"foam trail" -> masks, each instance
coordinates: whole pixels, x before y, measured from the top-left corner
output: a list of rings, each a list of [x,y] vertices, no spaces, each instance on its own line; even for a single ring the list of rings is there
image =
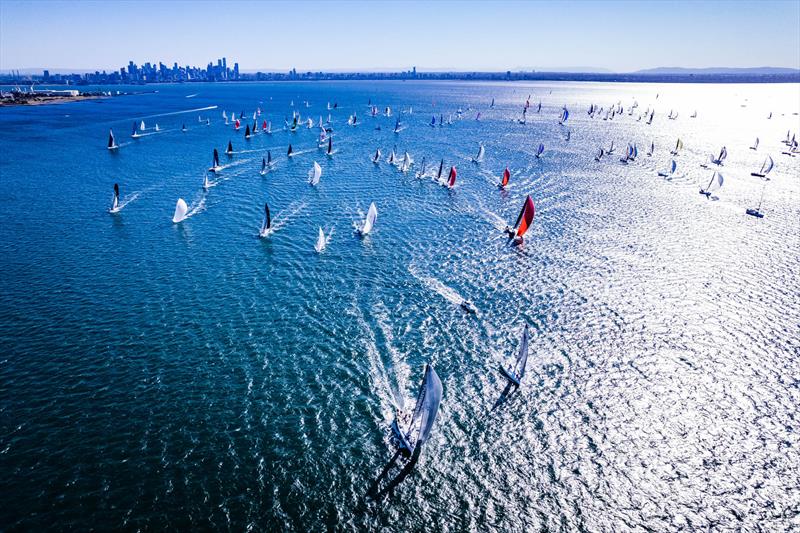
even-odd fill
[[[181,111],[171,112],[158,114],[154,114],[146,116],[140,117],[136,120],[146,119],[165,116],[170,116],[196,112],[201,111],[217,109],[218,107],[217,105],[207,106],[208,107],[197,108]],[[129,121],[135,119],[128,119]]]
[[[465,300],[455,290],[447,286],[436,278],[426,276],[418,272],[413,265],[409,265],[408,269],[411,274],[427,288],[435,292],[444,298],[449,302],[455,305],[459,305]]]

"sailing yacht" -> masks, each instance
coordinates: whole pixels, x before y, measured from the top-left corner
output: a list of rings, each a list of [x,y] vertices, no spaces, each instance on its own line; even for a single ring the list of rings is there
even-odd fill
[[[752,172],[750,176],[765,178],[774,167],[774,162],[770,155],[767,156],[758,172]]]
[[[538,147],[537,151],[535,155],[538,160],[542,155],[544,151],[544,144],[542,143],[540,143]]]
[[[661,177],[668,177],[672,176],[675,172],[677,167],[677,165],[674,159],[671,162],[669,170],[663,171],[658,172],[658,176]]]
[[[107,149],[110,150],[115,150],[119,148],[115,141],[114,135],[113,134],[113,130],[110,129],[109,132],[108,144]]]
[[[212,168],[211,166],[208,170],[215,173],[221,171],[222,169],[219,162],[219,155],[217,150],[216,147],[213,151]]]
[[[234,152],[233,151],[232,143],[229,139],[229,142],[225,154],[231,158]]]
[[[711,162],[716,165],[718,166],[722,166],[725,159],[726,159],[727,155],[727,150],[725,146],[723,146],[719,154],[715,159],[712,154],[711,158]]]
[[[316,252],[320,253],[325,249],[327,242],[322,228],[320,226],[317,240],[315,244],[315,248]]]
[[[377,165],[380,163],[381,153],[380,149],[378,148],[375,153],[372,159],[372,162]]]
[[[757,151],[757,150],[759,143],[759,139],[757,136],[754,143],[750,148],[752,150]]]
[[[308,174],[309,182],[312,186],[316,186],[319,182],[322,174],[322,171],[320,166],[315,160],[311,169]]]
[[[722,175],[718,172],[716,170],[713,174],[711,179],[706,187],[699,190],[700,194],[704,195],[709,199],[712,193],[722,187],[724,179]]]
[[[377,209],[374,202],[372,202],[369,207],[368,212],[364,221],[356,230],[359,235],[364,236],[370,233],[376,221],[377,217]]]
[[[119,203],[119,188],[117,182],[114,185],[114,190],[111,207],[109,209],[109,213],[115,213],[119,212],[120,208]]]
[[[446,184],[446,186],[450,189],[454,188],[456,181],[457,172],[455,166],[451,166],[451,167],[448,178]]]
[[[179,198],[176,203],[176,207],[174,212],[173,219],[172,218],[173,223],[179,223],[186,219],[188,211],[188,207],[185,201],[181,198]]]
[[[268,236],[272,232],[270,211],[267,202],[264,206],[265,213],[265,217],[259,232],[259,237],[264,238]]]
[[[484,144],[480,142],[478,151],[476,155],[472,160],[473,163],[481,163],[483,160],[485,152]]]
[[[514,242],[516,244],[521,244],[523,241],[523,237],[533,223],[535,212],[535,206],[532,199],[528,194],[518,217],[513,227],[506,227],[505,231]]]
[[[762,188],[761,196],[757,208],[746,208],[746,214],[758,218],[763,218],[763,214],[760,209],[762,205],[766,183]]]
[[[529,332],[527,323],[524,327],[520,343],[520,347],[513,365],[507,368],[501,365],[499,368],[501,374],[512,384],[516,387],[519,387],[526,369],[528,354]]]
[[[676,143],[675,148],[671,151],[671,155],[675,156],[679,155],[679,151],[683,148],[683,144],[681,139],[679,138]]]
[[[441,380],[431,365],[426,364],[423,378],[413,412],[407,412],[399,408],[391,427],[393,438],[401,454],[407,458],[418,455],[421,451],[421,447],[428,439],[435,422],[439,407],[443,394],[443,388]]]

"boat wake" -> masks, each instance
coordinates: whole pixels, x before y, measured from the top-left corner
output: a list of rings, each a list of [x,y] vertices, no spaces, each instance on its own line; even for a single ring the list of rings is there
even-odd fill
[[[281,229],[299,214],[306,206],[305,202],[299,201],[295,201],[286,208],[278,213],[273,220],[268,234],[273,234]]]
[[[121,200],[117,207],[111,213],[118,213],[124,209],[128,205],[133,202],[140,197],[142,191],[137,191],[128,196]]]
[[[182,111],[171,112],[158,114],[155,114],[137,118],[136,121],[144,119],[148,119],[158,117],[167,116],[171,116],[202,111],[217,109],[219,107],[216,105],[209,106],[200,108],[195,108]],[[129,121],[134,119],[128,119]]]
[[[408,267],[409,272],[424,286],[428,289],[438,294],[449,302],[455,305],[461,305],[465,300],[458,292],[437,279],[423,274],[418,271],[413,264]]]

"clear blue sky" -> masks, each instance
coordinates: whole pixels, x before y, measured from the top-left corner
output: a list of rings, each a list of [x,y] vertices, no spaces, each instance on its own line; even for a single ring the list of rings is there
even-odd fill
[[[199,65],[226,55],[230,63],[238,61],[243,71],[265,70],[404,69],[414,65],[419,69],[512,70],[523,68],[594,67],[622,72],[661,66],[700,67],[718,66],[731,67],[771,66],[800,68],[800,1],[721,0],[717,1],[591,1],[563,2],[513,1],[331,1],[319,2],[128,1],[117,0],[64,2],[0,0],[0,70],[31,68],[70,69],[117,69],[131,60]]]

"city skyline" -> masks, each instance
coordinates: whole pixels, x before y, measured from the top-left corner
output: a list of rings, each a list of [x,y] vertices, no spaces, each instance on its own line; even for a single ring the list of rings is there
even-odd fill
[[[415,66],[421,71],[591,70],[623,73],[658,67],[770,67],[800,68],[800,34],[797,27],[800,3],[782,0],[748,5],[733,1],[649,3],[617,2],[497,2],[490,5],[476,4],[401,2],[345,2],[334,4],[315,2],[232,2],[221,7],[202,2],[153,3],[45,2],[27,3],[5,0],[0,5],[0,70],[117,71],[121,57],[142,63],[170,58],[179,65],[205,65],[208,57],[237,57],[242,72],[327,71],[394,71]],[[39,35],[59,35],[67,21],[70,28],[69,38],[54,46],[52,40],[30,38]],[[759,39],[748,41],[739,38],[743,33],[759,31]]]

